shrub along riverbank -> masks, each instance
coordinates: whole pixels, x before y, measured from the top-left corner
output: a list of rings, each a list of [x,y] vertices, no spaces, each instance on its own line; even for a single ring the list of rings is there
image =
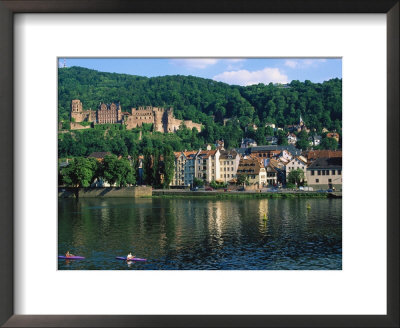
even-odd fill
[[[341,198],[341,193],[312,193],[308,192],[278,193],[260,193],[255,192],[250,193],[248,192],[244,193],[236,192],[188,192],[154,191],[153,189],[153,198],[196,198],[219,199],[246,198],[308,198]]]
[[[154,198],[195,198],[218,199],[247,198],[292,198],[342,198],[342,192],[329,193],[325,192],[297,192],[299,191],[287,192],[244,192],[230,191],[226,192],[204,191],[163,190],[152,190],[152,188],[148,186],[141,186],[139,187],[128,187],[88,188],[76,188],[60,187],[58,191],[58,196],[61,198],[96,198],[100,197],[109,198],[135,198],[139,197]]]

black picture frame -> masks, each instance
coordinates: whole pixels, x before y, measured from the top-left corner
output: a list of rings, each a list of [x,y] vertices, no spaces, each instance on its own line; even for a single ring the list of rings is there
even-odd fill
[[[65,0],[42,0],[36,1],[0,0],[0,114],[4,119],[0,119],[0,260],[0,324],[6,327],[171,327],[298,327],[399,327],[399,185],[399,18],[399,0],[214,0],[193,1],[181,0],[132,0],[97,0],[87,1]],[[235,316],[213,315],[165,315],[155,316],[135,315],[131,316],[67,315],[14,315],[13,278],[13,213],[14,199],[19,196],[13,194],[14,160],[13,125],[9,123],[13,116],[13,16],[17,13],[385,13],[387,18],[387,181],[387,315],[299,315],[287,316],[277,315]]]

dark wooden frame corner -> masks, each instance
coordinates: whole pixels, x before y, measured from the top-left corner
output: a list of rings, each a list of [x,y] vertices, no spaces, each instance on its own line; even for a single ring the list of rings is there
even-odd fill
[[[0,126],[0,274],[0,325],[7,327],[162,327],[168,326],[179,327],[319,327],[399,327],[399,185],[399,19],[399,0],[208,0],[198,1],[176,0],[95,0],[86,1],[65,0],[0,0],[0,111],[1,115]],[[9,123],[13,118],[13,19],[15,13],[130,13],[136,13],[385,13],[387,18],[387,212],[387,315],[309,316],[280,316],[276,315],[264,316],[171,316],[87,316],[65,315],[60,316],[42,315],[33,316],[23,315],[14,315],[13,278],[13,243],[14,167],[13,125]]]

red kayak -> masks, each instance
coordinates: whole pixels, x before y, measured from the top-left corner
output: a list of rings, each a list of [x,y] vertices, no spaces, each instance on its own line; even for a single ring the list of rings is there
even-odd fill
[[[58,259],[65,259],[78,260],[85,259],[85,257],[79,256],[68,256],[70,257],[64,256],[58,256]]]

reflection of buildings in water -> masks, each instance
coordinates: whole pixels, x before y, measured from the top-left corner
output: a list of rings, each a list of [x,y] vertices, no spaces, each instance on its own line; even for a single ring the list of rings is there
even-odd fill
[[[176,236],[178,245],[182,245],[186,244],[186,247],[197,247],[199,240],[202,240],[208,228],[207,229],[208,224],[207,220],[208,214],[208,202],[204,203],[200,202],[196,200],[193,201],[189,200],[180,200],[183,202],[178,205],[179,211],[183,215],[178,215],[178,219],[176,227]],[[184,243],[179,242],[184,240]],[[202,205],[207,204],[204,206]]]
[[[261,199],[259,200],[258,209],[259,209],[258,212],[260,217],[263,218],[264,218],[264,213],[268,218],[268,199]]]
[[[271,234],[274,238],[278,238],[280,236],[282,227],[284,226],[281,221],[288,222],[288,207],[287,200],[277,199],[271,199],[269,202],[269,211],[270,217],[268,221],[269,230],[269,234]]]
[[[215,201],[213,202],[209,202],[208,209],[208,221],[209,223],[208,228],[208,232],[220,239],[221,244],[223,241],[223,236],[226,234],[233,235],[240,238],[241,232],[241,228],[239,208],[238,204],[230,201]]]
[[[159,238],[159,248],[162,252],[163,254],[167,249],[169,244],[168,237],[165,231],[160,231]]]
[[[81,199],[77,200],[77,214],[73,223],[73,237],[74,247],[81,246],[86,248],[88,244],[92,243],[97,237],[99,229],[102,235],[106,234],[109,230],[112,219],[113,219],[111,210],[109,200],[95,198],[97,199]]]
[[[158,240],[160,251],[165,254],[174,242],[176,233],[176,221],[179,215],[177,209],[173,206],[168,206],[167,209],[163,207],[158,210],[161,210],[157,213],[157,217],[160,221],[159,222],[160,225],[159,228],[159,236]]]
[[[111,211],[109,207],[107,207],[107,203],[104,201],[103,200],[100,204],[100,205],[102,208],[100,212],[101,216],[100,217],[101,221],[101,225],[103,233],[108,230],[110,223],[110,221]]]
[[[135,216],[137,215],[138,222],[139,220],[139,225],[136,224],[136,218],[134,217],[131,221],[132,227],[135,228],[139,228],[137,229],[139,230],[135,232],[142,234],[141,235],[146,233],[146,217],[150,209],[150,213],[154,212],[153,211],[153,203],[152,199],[140,199],[140,202],[139,200],[135,200],[135,207],[134,216]]]
[[[208,221],[208,228],[209,232],[213,237],[217,239],[218,245],[220,246],[223,244],[222,233],[223,218],[222,205],[220,201],[218,201],[213,204],[212,202],[209,203],[207,216],[208,218],[207,223]]]
[[[93,219],[93,206],[99,206],[91,200],[81,199],[76,199],[76,211],[75,215],[70,218],[72,226],[72,238],[74,247],[86,247],[93,235],[96,228],[96,223]]]
[[[265,233],[268,229],[269,212],[268,207],[268,199],[261,199],[259,200],[258,209],[258,215],[260,218],[259,231],[263,233]]]

